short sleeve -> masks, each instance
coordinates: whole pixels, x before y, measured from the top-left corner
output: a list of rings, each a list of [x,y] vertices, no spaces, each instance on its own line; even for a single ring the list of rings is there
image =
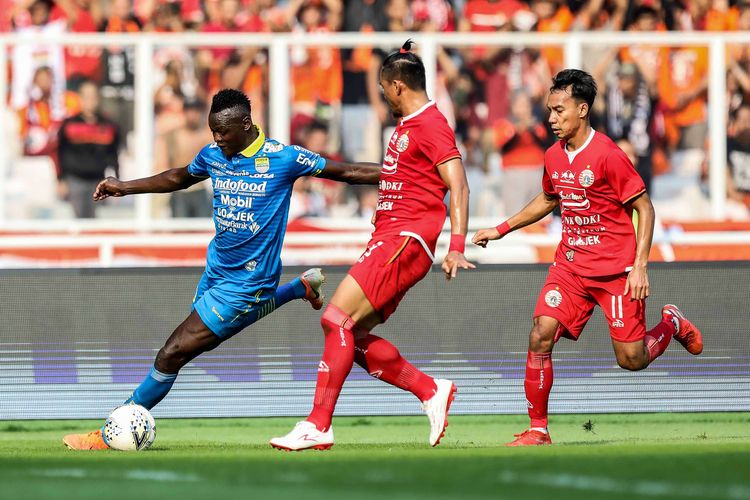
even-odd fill
[[[542,184],[542,188],[545,194],[549,196],[557,196],[554,184],[553,184],[548,172],[545,166],[543,170]]]
[[[454,158],[460,158],[461,155],[456,146],[455,136],[452,130],[444,120],[436,121],[435,126],[422,129],[426,132],[419,141],[421,150],[433,165],[438,165]]]
[[[318,154],[308,150],[299,146],[292,146],[287,148],[288,159],[290,163],[290,170],[293,177],[310,176],[318,176],[325,168],[326,164],[326,160]]]
[[[193,160],[188,166],[188,171],[192,176],[204,178],[209,176],[208,163],[206,158],[207,150],[210,146],[206,146],[199,152]]]
[[[605,159],[605,164],[604,168],[606,177],[619,200],[623,203],[627,202],[637,195],[645,191],[645,184],[625,153],[618,148],[612,150]]]

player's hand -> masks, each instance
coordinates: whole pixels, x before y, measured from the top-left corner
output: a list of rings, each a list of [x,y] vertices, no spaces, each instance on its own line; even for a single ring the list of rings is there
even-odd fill
[[[100,201],[110,197],[121,197],[125,195],[125,183],[113,177],[108,177],[100,182],[97,186],[93,194],[93,199],[96,201]]]
[[[625,286],[624,295],[627,296],[630,292],[630,300],[643,300],[649,296],[649,285],[646,267],[634,267],[628,275]]]
[[[497,240],[501,238],[500,234],[496,228],[487,228],[478,230],[472,238],[472,242],[476,245],[481,247],[486,248],[489,241]]]
[[[477,267],[467,260],[463,254],[457,251],[451,251],[446,256],[441,267],[445,273],[447,281],[456,277],[458,268],[467,269],[473,269]]]

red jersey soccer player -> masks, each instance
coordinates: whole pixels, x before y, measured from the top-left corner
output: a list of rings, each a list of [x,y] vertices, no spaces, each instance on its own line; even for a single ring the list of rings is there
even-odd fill
[[[703,346],[702,335],[673,304],[662,308],[662,321],[651,330],[646,332],[645,300],[649,293],[649,284],[646,270],[654,226],[654,210],[644,184],[625,154],[606,136],[593,130],[589,122],[589,113],[596,95],[596,86],[591,76],[583,71],[570,69],[559,72],[554,78],[547,103],[551,128],[561,140],[546,151],[542,184],[543,191],[522,210],[495,228],[478,230],[471,241],[482,247],[512,231],[536,222],[560,205],[563,225],[563,236],[536,305],[530,338],[524,386],[532,425],[508,446],[552,444],[547,428],[547,406],[553,379],[551,352],[560,335],[577,340],[597,303],[602,309],[607,320],[618,365],[632,371],[644,369],[665,350],[673,336],[693,355],[701,354]],[[638,213],[637,235],[631,218],[633,209]]]
[[[411,392],[421,400],[431,425],[429,444],[438,445],[447,424],[447,414],[456,389],[451,381],[431,378],[406,361],[391,343],[370,333],[371,329],[384,322],[395,310],[407,291],[428,273],[433,261],[436,242],[445,221],[446,211],[443,199],[450,189],[451,246],[442,266],[447,279],[455,278],[458,268],[474,268],[463,256],[468,214],[468,188],[465,173],[452,129],[425,92],[425,71],[421,58],[410,52],[411,41],[407,41],[401,50],[388,56],[381,66],[380,83],[386,100],[399,123],[387,146],[380,179],[378,207],[375,218],[375,230],[366,249],[337,289],[321,319],[326,342],[320,364],[312,413],[288,434],[269,441],[273,447],[286,450],[327,449],[333,445],[332,416],[339,393],[355,361],[374,377]]]

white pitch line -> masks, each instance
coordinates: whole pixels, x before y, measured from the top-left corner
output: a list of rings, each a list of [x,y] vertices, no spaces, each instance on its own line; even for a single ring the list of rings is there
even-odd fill
[[[658,497],[662,496],[704,498],[738,500],[745,500],[750,499],[750,486],[739,484],[716,485],[711,487],[697,484],[680,484],[664,481],[638,480],[631,481],[602,477],[567,474],[526,474],[509,471],[503,471],[499,477],[500,482],[507,484],[527,484],[537,486],[541,485],[587,491],[614,493],[630,492],[635,495]]]
[[[122,478],[126,479],[154,481],[161,482],[197,482],[203,479],[199,476],[194,474],[188,474],[165,470],[144,470],[138,469],[126,471],[122,474],[112,473],[105,471],[103,473],[77,468],[62,468],[58,469],[34,469],[30,471],[32,475],[45,477],[68,478],[74,478],[78,479],[89,478],[107,479],[106,478],[118,479]]]

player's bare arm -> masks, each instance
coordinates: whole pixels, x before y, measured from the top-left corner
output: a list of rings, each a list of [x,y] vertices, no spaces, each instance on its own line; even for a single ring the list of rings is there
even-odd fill
[[[450,206],[449,210],[451,227],[451,235],[457,237],[459,247],[454,248],[452,245],[442,264],[442,268],[448,280],[456,277],[458,268],[467,269],[475,268],[475,265],[466,260],[463,251],[463,247],[468,228],[468,218],[469,190],[464,168],[460,158],[453,158],[437,166],[438,171],[442,179],[448,187],[450,192]]]
[[[326,159],[326,167],[317,177],[338,181],[345,182],[349,184],[370,184],[375,185],[379,182],[382,165],[375,163],[369,163],[365,162],[355,163],[342,162]]]
[[[551,196],[546,193],[541,192],[519,212],[497,227],[481,229],[476,232],[472,239],[474,244],[485,248],[489,241],[497,240],[503,237],[507,233],[530,225],[540,220],[553,211],[558,205],[559,201],[557,197]],[[507,227],[501,229],[499,228],[507,224]]]
[[[170,169],[153,176],[127,181],[122,181],[114,177],[108,177],[98,184],[93,195],[95,201],[100,201],[110,197],[120,197],[133,194],[150,193],[167,193],[187,188],[205,179],[191,175],[186,167]]]
[[[649,196],[645,191],[629,202],[633,209],[638,215],[637,231],[636,236],[636,254],[632,269],[627,278],[624,295],[630,294],[631,300],[642,300],[649,296],[649,284],[647,272],[647,264],[652,242],[655,219],[655,212]]]

